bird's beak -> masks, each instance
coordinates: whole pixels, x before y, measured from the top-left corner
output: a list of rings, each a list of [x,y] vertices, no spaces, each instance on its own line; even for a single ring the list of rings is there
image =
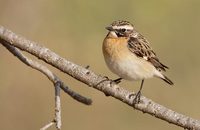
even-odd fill
[[[113,31],[113,30],[112,26],[108,26],[105,28],[109,31]]]

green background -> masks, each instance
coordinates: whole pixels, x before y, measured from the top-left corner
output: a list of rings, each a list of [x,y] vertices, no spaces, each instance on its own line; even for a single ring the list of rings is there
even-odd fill
[[[162,62],[170,67],[166,75],[174,81],[175,85],[171,87],[164,82],[156,78],[145,80],[143,95],[173,110],[190,116],[200,120],[200,88],[199,84],[200,76],[200,71],[199,67],[200,63],[199,55],[200,46],[199,42],[200,28],[200,1],[198,0],[131,0],[100,0],[102,1],[87,0],[83,1],[79,0],[16,0],[0,0],[0,24],[16,33],[21,35],[31,40],[38,42],[54,51],[63,57],[73,62],[83,66],[90,65],[90,69],[99,74],[108,76],[113,79],[118,77],[109,71],[104,62],[101,48],[103,39],[107,33],[105,26],[109,25],[112,21],[121,19],[131,21],[135,26],[150,42],[153,48]],[[4,47],[0,45],[0,125],[0,130],[36,130],[43,126],[54,117],[54,91],[52,83],[42,74],[26,66],[7,51]],[[63,130],[75,130],[79,129],[86,130],[162,130],[183,130],[178,127],[138,111],[110,97],[106,97],[103,93],[90,88],[57,70],[49,66],[47,66],[59,76],[74,90],[93,99],[93,106],[86,106],[73,100],[69,96],[62,92],[62,126]],[[139,81],[134,82],[124,81],[120,85],[131,91],[137,91],[140,83]],[[50,130],[55,130],[53,126]],[[27,54],[32,58],[37,59]]]

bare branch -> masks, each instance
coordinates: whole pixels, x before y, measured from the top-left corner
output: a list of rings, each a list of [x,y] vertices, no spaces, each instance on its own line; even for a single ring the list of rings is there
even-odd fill
[[[90,105],[92,101],[91,100],[91,99],[86,98],[75,92],[69,89],[61,80],[46,67],[39,63],[30,59],[29,59],[24,55],[16,48],[13,46],[9,44],[5,41],[1,42],[3,45],[5,47],[14,55],[24,63],[29,66],[41,72],[48,77],[48,79],[52,81],[54,83],[55,89],[55,119],[51,122],[44,126],[41,130],[45,130],[47,129],[55,123],[56,124],[56,128],[59,130],[61,129],[61,110],[60,93],[60,88],[61,88],[72,97],[76,100],[87,105]]]
[[[51,126],[54,124],[56,125],[57,130],[61,130],[61,107],[60,94],[60,90],[61,82],[57,81],[59,82],[56,82],[54,86],[55,88],[55,119],[49,123],[45,125],[45,126],[40,129],[41,130],[46,130]]]
[[[3,40],[1,40],[2,45],[4,46],[14,55],[24,63],[29,66],[41,72],[46,76],[47,76],[49,80],[53,82],[53,84],[54,84],[59,81],[61,84],[60,88],[65,92],[71,96],[73,98],[78,101],[87,105],[91,105],[92,101],[92,100],[81,95],[77,93],[72,90],[67,86],[53,73],[45,66],[39,63],[28,58],[19,51],[21,50],[19,50],[13,46],[11,45],[7,42]]]
[[[39,130],[46,130],[50,127],[55,124],[55,121],[52,121],[50,122],[46,125]]]
[[[61,129],[61,108],[60,93],[60,89],[61,83],[60,82],[56,82],[55,85],[55,118],[56,128],[59,130]]]
[[[143,96],[141,96],[141,101],[139,104],[135,104],[134,106],[133,102],[134,96],[129,96],[134,94],[130,92],[119,86],[115,84],[111,86],[110,81],[109,81],[105,80],[105,78],[96,74],[92,71],[71,62],[61,57],[47,48],[44,47],[34,42],[28,40],[22,37],[17,35],[10,31],[0,26],[0,42],[3,40],[9,42],[9,44],[14,46],[29,53],[30,53],[46,62],[47,63],[53,66],[67,74],[84,83],[91,87],[92,87],[125,103],[130,106],[133,107],[138,110],[151,115],[168,122],[184,128],[187,129],[193,129],[197,130],[200,129],[200,121],[189,117],[174,111],[154,102],[151,100]],[[102,82],[104,79],[105,81],[103,82]]]

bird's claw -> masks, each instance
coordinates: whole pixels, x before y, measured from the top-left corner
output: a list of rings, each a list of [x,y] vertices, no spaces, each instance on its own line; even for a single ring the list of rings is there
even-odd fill
[[[117,79],[111,81],[117,84],[119,84],[121,82],[122,78],[119,78]]]
[[[137,92],[133,101],[133,104],[139,104],[140,102],[141,92],[139,92],[141,91]]]
[[[110,81],[110,84],[114,84],[112,83],[119,84],[121,82],[122,78],[119,78],[114,80],[110,79],[106,76],[103,77],[106,78],[102,81]]]
[[[130,98],[133,96],[135,96],[133,100],[133,104],[136,105],[134,104],[139,104],[140,103],[141,91],[139,91],[135,94],[130,94],[129,97]]]

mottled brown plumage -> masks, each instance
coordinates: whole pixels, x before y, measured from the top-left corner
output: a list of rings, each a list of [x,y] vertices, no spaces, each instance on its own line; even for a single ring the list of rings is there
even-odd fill
[[[154,65],[155,68],[156,66],[156,69],[166,71],[165,69],[168,68],[168,67],[161,63],[157,57],[156,54],[148,44],[148,42],[142,35],[138,33],[135,37],[130,37],[128,41],[128,46],[129,50],[135,54],[139,57],[143,58],[149,62]]]
[[[129,25],[133,26],[130,22],[122,20],[117,20],[119,21],[115,21],[110,25],[115,26],[120,26]]]

